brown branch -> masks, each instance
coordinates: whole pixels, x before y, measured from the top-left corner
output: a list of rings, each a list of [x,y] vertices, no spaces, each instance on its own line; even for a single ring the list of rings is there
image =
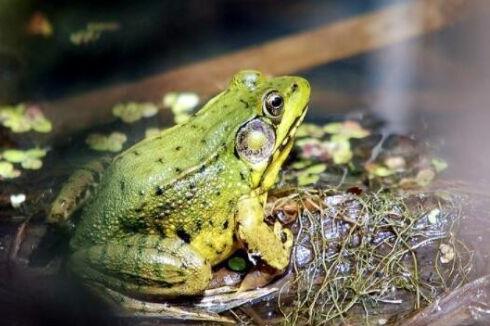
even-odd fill
[[[469,2],[468,0],[417,0],[406,4],[396,5],[373,12],[323,26],[316,29],[281,38],[263,44],[188,65],[137,81],[109,87],[54,102],[43,104],[46,114],[51,117],[64,117],[55,120],[55,133],[70,133],[111,119],[110,108],[115,104],[122,101],[160,101],[163,94],[169,91],[193,90],[203,96],[209,96],[225,86],[232,74],[240,69],[249,68],[257,69],[269,74],[287,74],[363,53],[437,30],[453,22],[461,12],[461,8]]]

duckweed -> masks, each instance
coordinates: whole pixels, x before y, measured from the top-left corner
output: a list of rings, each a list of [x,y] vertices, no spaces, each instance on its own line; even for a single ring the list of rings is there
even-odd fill
[[[125,134],[118,132],[113,132],[112,134],[106,135],[98,133],[94,133],[89,135],[86,139],[86,143],[88,144],[90,148],[97,151],[101,151],[118,152],[122,150],[124,144],[127,140],[127,136]]]
[[[190,92],[184,92],[180,93],[176,92],[170,92],[165,95],[162,101],[164,106],[170,108],[174,115],[174,120],[177,124],[185,122],[189,119],[199,103],[199,97],[197,94]]]
[[[9,162],[5,161],[0,161],[0,179],[10,179],[15,178],[21,175],[20,171],[15,169],[13,164]]]
[[[123,122],[128,123],[132,123],[137,121],[143,118],[152,117],[158,113],[158,108],[155,104],[147,102],[145,103],[130,102],[128,103],[121,103],[114,106],[112,111],[114,116],[119,117]]]
[[[39,107],[33,105],[27,106],[24,104],[19,104],[15,106],[6,106],[0,107],[0,124],[9,129],[15,133],[20,133],[27,132],[32,130],[41,133],[49,133],[52,129],[52,124],[44,115],[42,111]]]

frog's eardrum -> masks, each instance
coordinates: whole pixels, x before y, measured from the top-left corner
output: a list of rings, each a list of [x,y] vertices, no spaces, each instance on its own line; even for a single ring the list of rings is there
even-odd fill
[[[272,126],[260,119],[253,119],[241,127],[236,136],[236,149],[240,157],[244,160],[250,163],[255,164],[262,162],[270,157],[274,148],[276,138],[274,130]]]

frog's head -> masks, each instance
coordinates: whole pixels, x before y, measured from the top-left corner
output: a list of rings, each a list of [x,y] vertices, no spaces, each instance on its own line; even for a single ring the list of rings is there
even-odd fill
[[[240,159],[244,161],[251,167],[252,175],[252,187],[266,190],[272,186],[280,169],[291,149],[293,144],[293,138],[306,113],[310,95],[310,85],[304,78],[289,76],[267,78],[257,71],[241,71],[235,75],[231,82],[230,89],[239,90],[244,95],[242,101],[246,101],[252,112],[246,122],[241,125],[236,134],[235,143],[235,149]]]

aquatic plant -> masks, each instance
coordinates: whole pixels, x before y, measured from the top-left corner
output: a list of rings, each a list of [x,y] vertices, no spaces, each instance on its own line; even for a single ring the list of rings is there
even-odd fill
[[[459,220],[460,209],[456,200],[448,201],[432,194],[413,194],[394,192],[382,192],[366,193],[359,196],[347,193],[337,193],[333,190],[323,192],[314,190],[301,194],[299,199],[304,209],[300,219],[296,245],[293,251],[292,278],[283,288],[279,301],[280,308],[284,315],[286,324],[328,324],[335,320],[340,322],[357,318],[367,323],[372,313],[377,318],[391,317],[390,313],[382,309],[384,305],[399,306],[397,312],[409,312],[431,303],[442,291],[462,285],[471,268],[471,255],[468,249],[454,237],[454,229]],[[440,209],[435,223],[429,221],[435,209]],[[314,209],[304,201],[316,198]]]
[[[116,31],[120,29],[120,24],[116,22],[89,22],[84,29],[79,30],[74,32],[70,34],[70,42],[75,45],[79,46],[95,42],[100,39],[103,33],[108,32],[112,32]]]
[[[127,136],[125,134],[118,132],[112,132],[111,134],[107,135],[96,133],[91,134],[86,138],[86,142],[90,148],[97,151],[101,151],[118,152],[122,150],[124,144],[127,140]]]
[[[165,95],[162,100],[164,107],[169,107],[174,115],[174,120],[177,124],[185,122],[189,119],[199,103],[199,97],[197,94],[190,92],[180,92],[182,93],[174,92],[170,92]]]
[[[143,118],[152,117],[158,113],[158,107],[154,103],[148,102],[141,103],[135,102],[130,102],[126,103],[121,103],[114,106],[112,110],[114,116],[119,117],[123,122],[128,123],[132,123],[137,121]]]
[[[44,115],[40,107],[33,105],[26,106],[25,104],[20,104],[13,106],[4,106],[0,107],[0,124],[9,129],[15,133],[20,133],[27,132],[32,130],[41,133],[49,133],[52,129],[52,124]]]

